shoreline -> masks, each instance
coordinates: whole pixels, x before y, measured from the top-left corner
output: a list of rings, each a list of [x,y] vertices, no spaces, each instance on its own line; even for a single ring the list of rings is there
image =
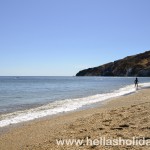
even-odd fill
[[[128,114],[130,109],[135,113],[129,114],[132,115],[136,115],[136,111],[132,110],[136,108],[137,107],[141,109],[144,107],[148,107],[146,105],[150,103],[150,95],[149,93],[150,89],[142,89],[137,92],[132,94],[119,97],[109,100],[105,101],[103,105],[94,107],[95,108],[90,108],[83,110],[76,111],[70,112],[65,113],[54,116],[49,116],[35,120],[14,125],[10,127],[5,127],[1,129],[0,140],[0,145],[4,150],[9,148],[14,149],[18,150],[21,146],[24,149],[40,149],[41,146],[44,147],[55,149],[60,149],[63,147],[57,147],[57,146],[54,139],[62,137],[64,138],[66,137],[70,138],[71,137],[83,137],[83,133],[84,133],[84,136],[88,134],[90,134],[90,136],[95,136],[95,131],[92,130],[93,126],[100,126],[101,124],[102,123],[97,123],[95,119],[94,118],[98,115],[98,118],[102,113],[105,117],[105,119],[109,116],[111,112],[115,111],[118,116],[122,118],[120,114],[124,113]],[[88,127],[87,132],[81,132],[79,131],[84,129]],[[142,135],[140,130],[139,133],[136,130],[136,134],[140,134]],[[94,125],[91,121],[94,119],[95,122]],[[110,130],[110,136],[112,134],[111,132],[115,132]],[[113,124],[115,124],[115,118],[112,122],[114,122]],[[30,137],[31,135],[32,139],[28,138],[28,139],[25,138]],[[98,130],[97,132],[101,132],[100,133],[105,131],[100,131]],[[72,147],[70,148],[74,149],[77,147]],[[105,132],[102,134],[106,136]],[[149,113],[148,109],[146,113]],[[137,118],[133,118],[131,117],[133,120]],[[135,123],[135,129],[136,127],[136,121]],[[138,118],[140,120],[143,118]],[[126,133],[127,132],[129,134],[127,129]],[[117,132],[116,130],[115,135]],[[144,135],[147,136],[149,135]]]
[[[124,87],[120,87],[119,89],[112,91],[111,91],[108,93],[102,93],[85,97],[77,98],[68,100],[68,99],[63,100],[65,101],[55,101],[54,103],[50,103],[29,109],[25,109],[20,111],[16,111],[14,112],[1,114],[0,128],[16,124],[21,124],[21,123],[39,119],[44,118],[48,116],[53,116],[67,113],[76,111],[83,110],[99,106],[100,105],[102,105],[109,100],[120,97],[120,96],[134,94],[132,93],[136,93],[136,89],[131,86],[133,85],[128,85]],[[149,83],[143,83],[139,86],[139,90],[141,90],[144,88],[148,88],[149,85],[150,87]]]
[[[3,132],[4,133],[8,131],[13,128],[19,127],[23,125],[30,124],[28,123],[38,121],[54,118],[60,116],[66,115],[72,113],[80,112],[85,111],[92,109],[98,108],[102,108],[106,105],[112,100],[120,98],[123,96],[127,96],[129,95],[136,94],[136,93],[141,91],[145,89],[147,89],[150,87],[140,87],[140,89],[133,91],[135,92],[130,92],[126,94],[119,96],[114,97],[106,99],[106,100],[99,101],[91,104],[88,104],[84,106],[77,108],[77,109],[64,112],[60,112],[55,114],[49,115],[42,117],[36,118],[32,120],[29,120],[16,123],[7,125],[3,127],[0,127],[0,136]],[[34,107],[36,108],[31,108],[34,109],[39,107]],[[96,95],[91,95],[94,96]],[[7,113],[10,114],[12,113]]]
[[[112,103],[110,102],[113,101],[123,98],[121,97],[125,97],[127,96],[136,94],[141,91],[150,89],[150,87],[146,87],[136,90],[134,91],[136,92],[131,92],[123,95],[111,98],[91,104],[86,105],[81,107],[74,110],[64,112],[56,113],[58,114],[48,115],[43,117],[35,118],[36,119],[21,122],[12,124],[2,127],[0,127],[0,135],[2,135],[2,134],[7,132],[11,129],[20,127],[26,125],[31,124],[29,123],[43,121],[49,119],[51,119],[63,116],[72,114],[76,113],[80,113],[85,111],[85,112],[89,110],[93,110],[98,108],[99,109],[108,109],[108,105],[110,107],[110,105],[108,104]]]

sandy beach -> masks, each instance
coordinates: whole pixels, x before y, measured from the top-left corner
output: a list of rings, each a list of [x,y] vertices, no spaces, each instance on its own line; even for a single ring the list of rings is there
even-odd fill
[[[133,145],[120,145],[116,146],[107,144],[105,145],[96,144],[90,145],[89,141],[93,141],[96,139],[104,138],[107,139],[116,139],[120,138],[125,139],[131,139],[135,136],[137,140],[144,138],[147,142],[150,141],[150,89],[144,89],[133,94],[124,96],[108,101],[101,106],[94,108],[89,109],[75,112],[71,112],[66,114],[52,117],[48,117],[43,119],[32,121],[18,125],[13,127],[1,128],[0,139],[0,149],[3,150],[32,150],[30,149],[37,150],[80,150],[78,149],[84,150],[88,149],[103,150],[107,149],[112,150],[134,149],[141,150],[141,149],[146,150],[150,149],[150,142],[149,146],[145,145],[141,146]],[[60,146],[57,143],[58,140],[73,139],[81,140],[84,142],[79,145],[74,144],[70,145],[65,144]],[[87,144],[87,138],[88,140],[89,144]]]

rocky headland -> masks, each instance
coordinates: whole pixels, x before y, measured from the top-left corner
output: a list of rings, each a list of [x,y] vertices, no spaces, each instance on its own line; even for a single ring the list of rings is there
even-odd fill
[[[92,68],[90,68],[80,71],[75,75],[78,76],[135,76],[146,77],[150,77],[150,51],[146,51],[146,52],[131,56],[128,56],[122,59],[112,62],[96,67]]]

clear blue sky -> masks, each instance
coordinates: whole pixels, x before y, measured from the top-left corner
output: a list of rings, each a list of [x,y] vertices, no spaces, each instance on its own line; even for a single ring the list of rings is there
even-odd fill
[[[125,56],[143,52],[150,49],[150,43],[149,39],[150,35],[150,0],[0,0],[0,75],[45,75],[49,76],[62,75],[75,75],[79,70],[100,65],[109,62],[125,57]]]

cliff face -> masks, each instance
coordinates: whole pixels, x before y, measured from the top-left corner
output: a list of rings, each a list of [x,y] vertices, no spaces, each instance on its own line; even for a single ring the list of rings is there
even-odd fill
[[[150,78],[150,51],[146,51],[145,53],[138,54],[133,56],[129,56],[123,59],[118,60],[113,62],[108,63],[101,66],[96,67],[87,69],[80,71],[75,75],[78,76],[142,76],[144,77],[149,76]]]

